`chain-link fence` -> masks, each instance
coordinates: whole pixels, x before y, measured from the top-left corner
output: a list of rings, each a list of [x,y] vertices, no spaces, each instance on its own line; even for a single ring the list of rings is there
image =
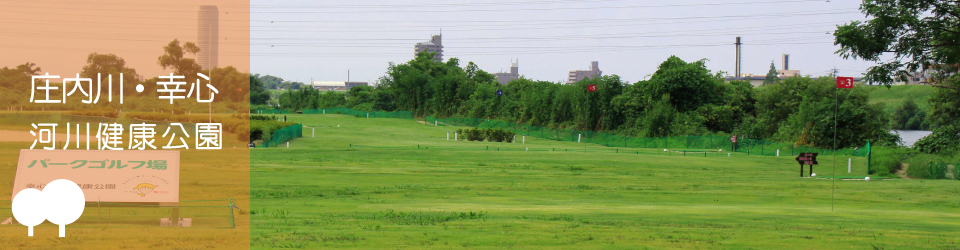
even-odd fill
[[[110,203],[87,203],[82,216],[75,222],[69,225],[73,227],[98,227],[102,226],[121,227],[160,226],[175,226],[213,228],[235,228],[234,207],[232,200],[194,200],[192,201],[182,201],[177,205],[153,205]],[[21,226],[13,217],[10,207],[10,201],[0,201],[0,222],[10,219],[10,224],[0,224],[0,226]]]
[[[439,118],[427,116],[423,119],[425,124],[439,126],[461,126],[510,130],[519,135],[526,135],[550,140],[592,143],[610,147],[625,148],[652,148],[675,149],[707,149],[739,152],[754,155],[774,156],[779,155],[795,155],[799,153],[819,153],[824,155],[833,154],[852,156],[866,156],[868,152],[859,148],[835,150],[800,147],[761,140],[738,138],[736,143],[732,142],[730,137],[722,136],[691,136],[649,137],[637,138],[592,131],[585,131],[549,128],[492,120],[473,118]]]
[[[295,124],[290,126],[289,126],[276,130],[272,132],[270,140],[264,141],[259,147],[275,147],[283,143],[296,138],[302,137],[303,124]]]

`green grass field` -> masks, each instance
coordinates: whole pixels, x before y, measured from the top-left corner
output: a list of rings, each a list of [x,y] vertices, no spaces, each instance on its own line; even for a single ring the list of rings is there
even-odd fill
[[[933,95],[935,88],[928,85],[899,85],[897,86],[892,86],[889,88],[882,86],[864,86],[869,92],[869,98],[871,103],[883,103],[885,106],[885,111],[892,114],[895,109],[901,105],[902,101],[911,96],[922,110],[929,110],[930,106],[929,101],[929,97]]]
[[[686,156],[654,149],[616,149],[575,143],[526,138],[526,144],[445,141],[445,134],[458,128],[426,126],[414,120],[357,118],[338,115],[289,115],[290,120],[314,127],[316,136],[312,138],[310,126],[304,129],[304,138],[296,139],[287,147],[256,149],[251,152],[251,245],[253,249],[279,248],[418,249],[682,249],[960,249],[960,183],[949,180],[836,181],[835,207],[831,212],[831,179],[799,178],[798,166],[791,156],[780,157],[715,154]],[[840,158],[837,176],[863,175],[866,171],[864,158],[854,158],[854,173],[846,173],[846,158]],[[829,175],[833,158],[823,155],[815,171],[821,176]]]

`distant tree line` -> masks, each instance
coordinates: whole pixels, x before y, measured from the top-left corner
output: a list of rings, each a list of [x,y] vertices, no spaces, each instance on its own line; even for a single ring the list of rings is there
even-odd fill
[[[630,84],[613,75],[590,78],[569,85],[521,78],[506,85],[497,84],[493,75],[481,70],[472,61],[463,68],[455,57],[445,62],[435,62],[430,54],[424,53],[409,62],[391,65],[375,87],[355,87],[346,92],[318,91],[308,88],[287,91],[280,95],[280,108],[291,110],[319,108],[350,108],[367,111],[412,111],[416,116],[461,117],[485,118],[546,127],[610,132],[628,136],[652,137],[686,135],[744,135],[749,138],[765,139],[805,146],[833,148],[835,99],[839,102],[838,147],[859,147],[870,141],[876,144],[895,144],[898,138],[889,132],[890,117],[882,112],[883,106],[868,104],[868,93],[860,88],[835,90],[835,81],[831,78],[792,77],[757,89],[745,81],[725,82],[721,74],[707,69],[704,60],[688,62],[672,56],[662,63],[650,79]],[[588,91],[588,85],[597,85],[597,91]]]

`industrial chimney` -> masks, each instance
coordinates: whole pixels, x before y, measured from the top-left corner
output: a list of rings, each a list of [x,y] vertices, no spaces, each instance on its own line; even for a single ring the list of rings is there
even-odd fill
[[[738,36],[735,43],[736,47],[736,53],[735,58],[736,64],[735,66],[734,77],[741,77],[741,37]]]
[[[783,54],[782,57],[782,67],[784,71],[789,70],[789,54]]]

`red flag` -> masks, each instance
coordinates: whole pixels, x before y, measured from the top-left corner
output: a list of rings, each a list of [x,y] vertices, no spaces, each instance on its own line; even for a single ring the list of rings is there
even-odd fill
[[[853,77],[837,77],[837,88],[853,88]]]
[[[597,86],[595,85],[588,85],[588,91],[593,92],[597,91]]]

